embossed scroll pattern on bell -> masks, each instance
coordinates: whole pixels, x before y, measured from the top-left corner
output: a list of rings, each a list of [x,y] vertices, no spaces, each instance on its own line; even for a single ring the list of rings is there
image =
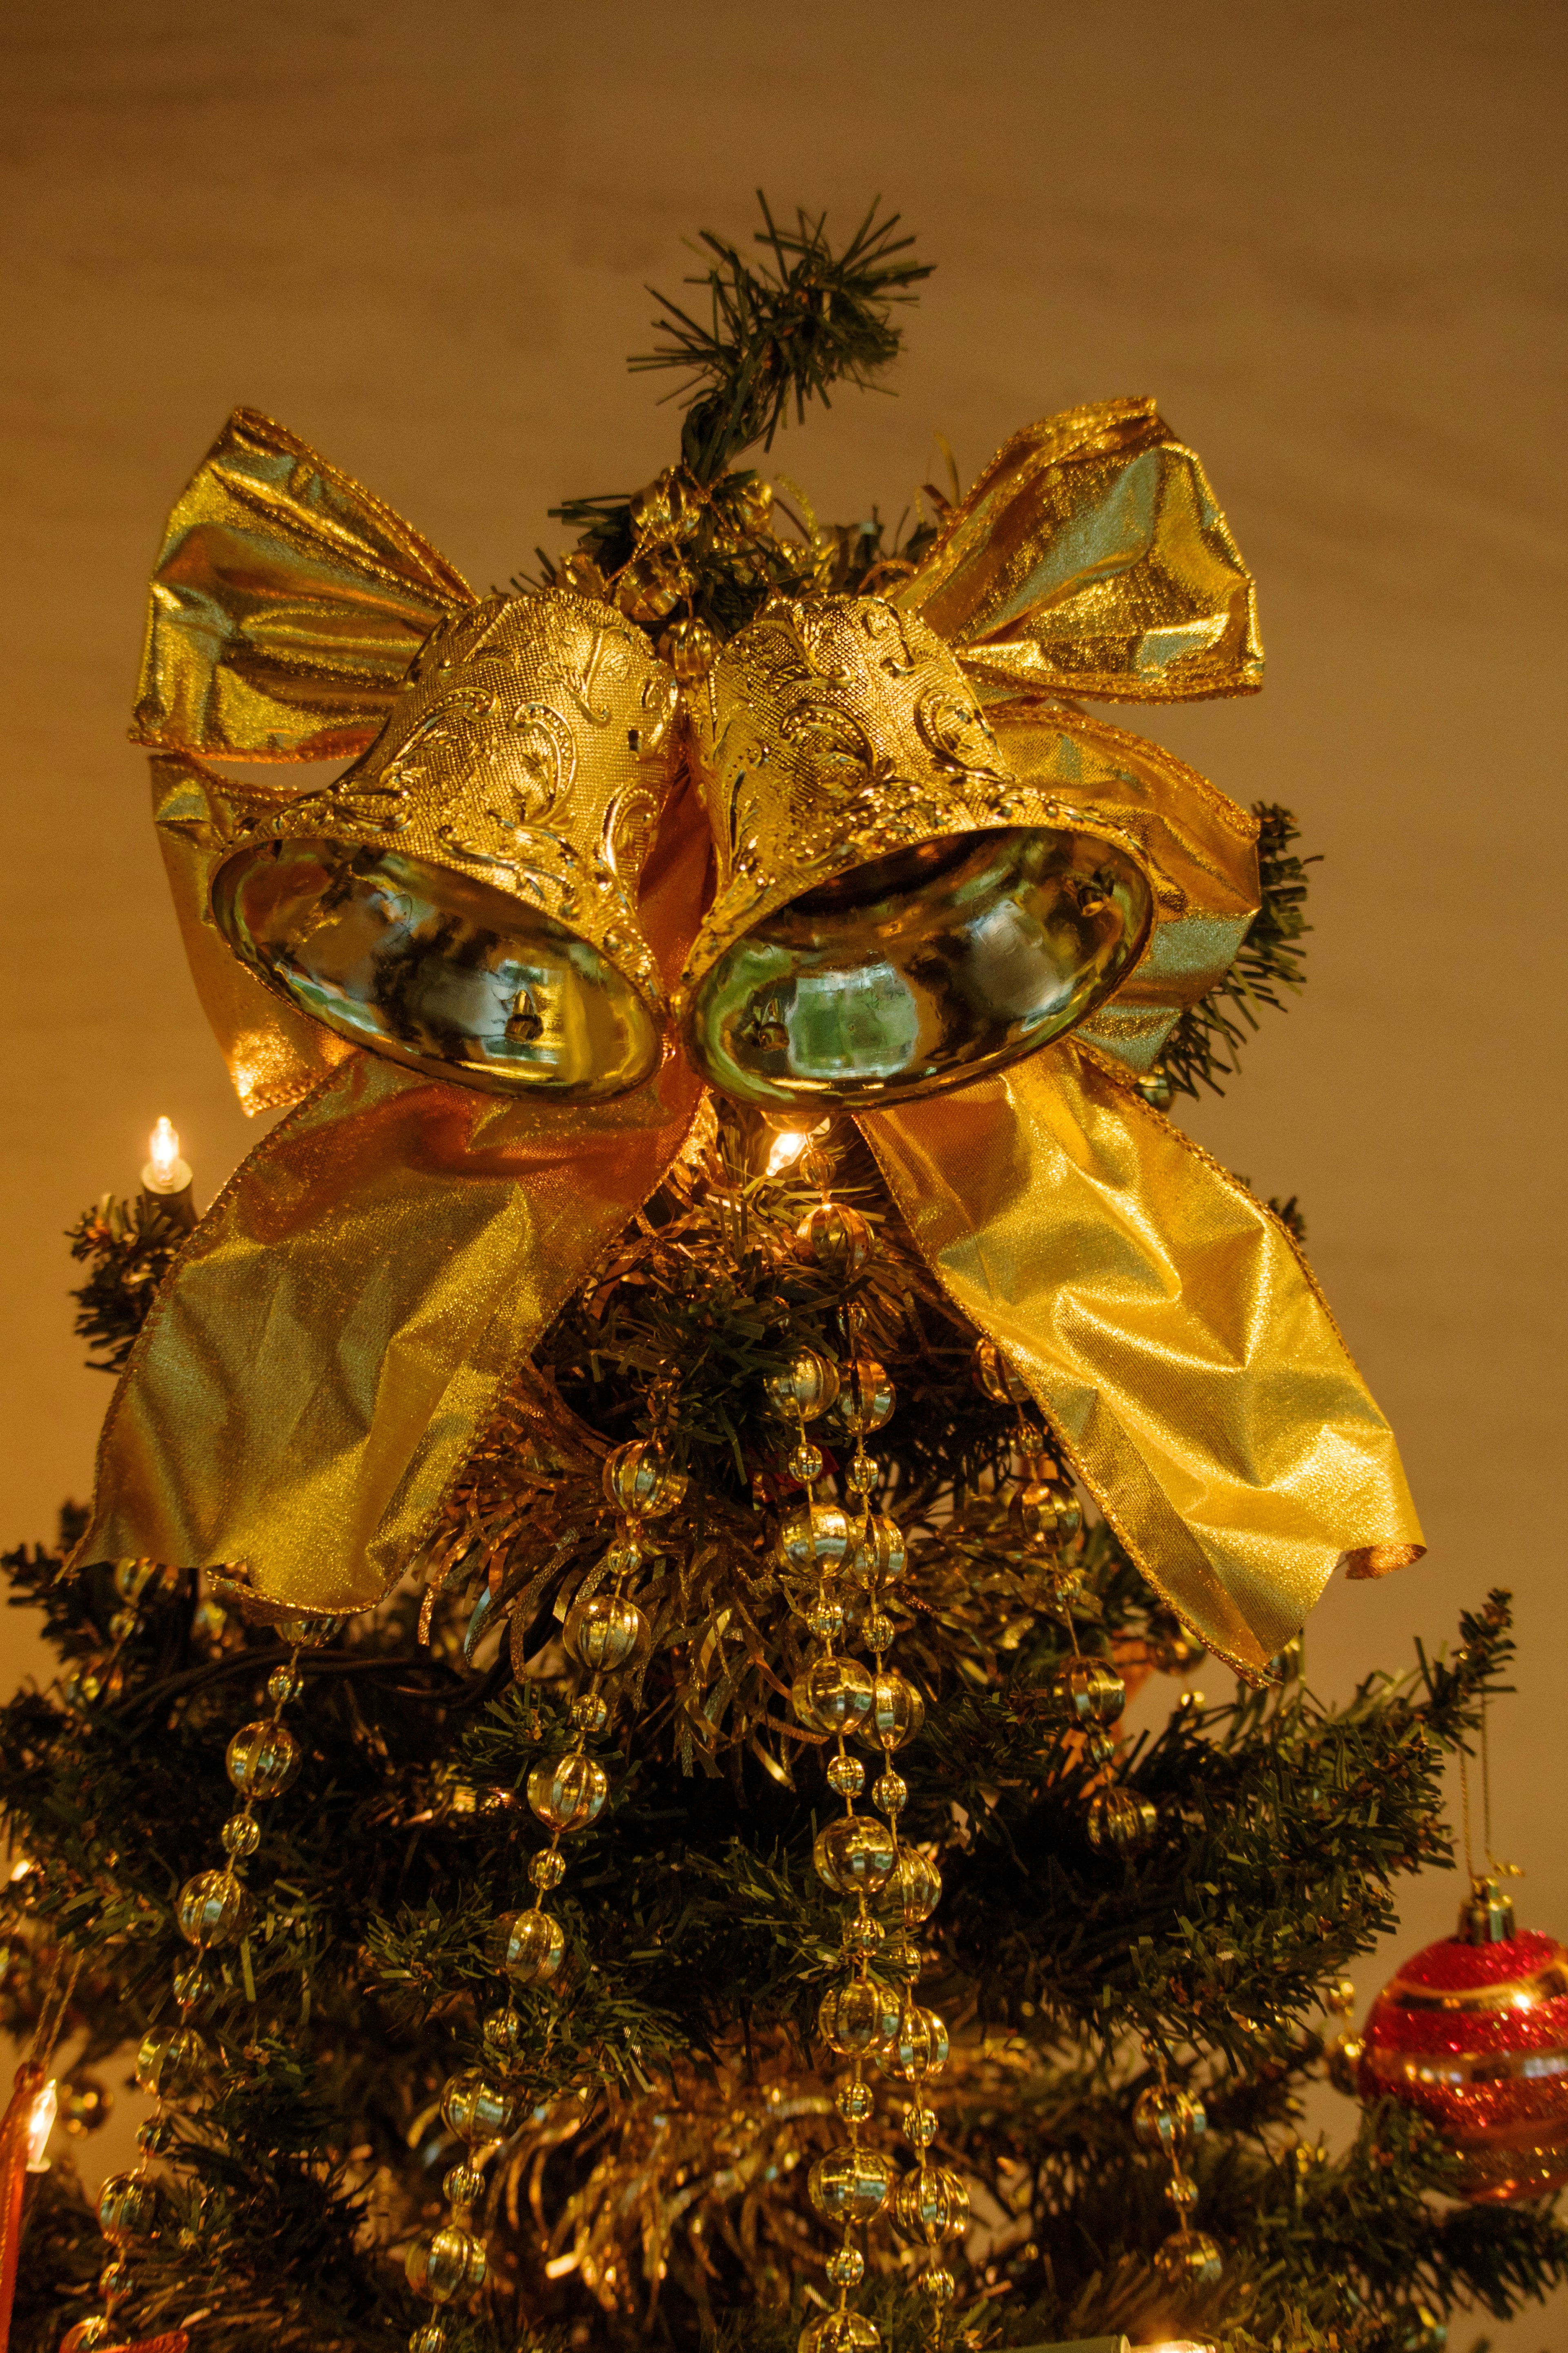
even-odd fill
[[[664,997],[657,965],[636,920],[637,883],[673,779],[678,687],[640,631],[604,603],[556,593],[541,597],[494,596],[444,622],[422,649],[374,744],[331,787],[293,799],[226,861],[213,890],[216,918],[250,968],[320,1020],[381,1053],[496,1091],[607,1095],[640,1082],[657,1066]]]
[[[815,1094],[858,1108],[961,1086],[1072,1029],[1129,974],[1145,945],[1153,905],[1148,878],[1126,844],[1071,826],[1056,804],[1014,776],[968,680],[927,624],[876,597],[826,596],[778,602],[730,643],[710,671],[697,717],[700,757],[721,864],[720,890],[689,958],[681,1002],[691,1056],[714,1084],[752,1102],[778,1104]]]

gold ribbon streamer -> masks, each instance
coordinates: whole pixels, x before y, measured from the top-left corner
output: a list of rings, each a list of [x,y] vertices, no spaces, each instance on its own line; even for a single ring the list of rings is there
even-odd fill
[[[268,1606],[338,1610],[373,1605],[407,1568],[500,1390],[604,1247],[661,1178],[687,1134],[701,1088],[672,1045],[647,1087],[597,1107],[507,1103],[363,1056],[266,991],[234,962],[212,924],[205,892],[226,844],[284,796],[226,784],[190,754],[298,761],[361,749],[374,739],[413,651],[472,591],[400,519],[271,421],[238,411],[176,508],[157,575],[135,733],[153,744],[157,818],[194,971],[247,1109],[308,1099],[237,1172],[173,1269],[117,1394],[100,1447],[97,1505],[78,1561],[139,1556],[230,1570]],[[1066,691],[1157,700],[1253,691],[1262,672],[1252,585],[1200,468],[1146,401],[1116,401],[1031,427],[999,453],[894,598],[946,635],[984,692],[1009,763],[1068,822],[1125,839],[1152,877],[1158,914],[1151,949],[1119,995],[1077,1034],[995,1078],[862,1121],[913,1235],[959,1305],[1019,1364],[1070,1457],[1142,1568],[1218,1652],[1253,1674],[1294,1630],[1337,1562],[1377,1575],[1422,1549],[1394,1446],[1290,1240],[1256,1199],[1111,1074],[1151,1067],[1174,1018],[1227,968],[1257,905],[1254,820],[1160,748],[1075,710]],[[645,878],[640,917],[670,985],[696,931],[710,843],[691,794],[672,803]]]
[[[960,1309],[1019,1366],[1091,1493],[1147,1577],[1231,1664],[1256,1673],[1295,1631],[1342,1560],[1356,1574],[1379,1574],[1418,1556],[1421,1537],[1391,1432],[1373,1404],[1290,1237],[1253,1194],[1068,1039],[968,1090],[859,1118],[915,1240]]]

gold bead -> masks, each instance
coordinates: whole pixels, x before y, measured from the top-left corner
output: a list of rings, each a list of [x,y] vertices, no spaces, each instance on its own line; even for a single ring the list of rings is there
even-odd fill
[[[1090,1800],[1087,1817],[1087,1833],[1090,1845],[1098,1852],[1113,1852],[1125,1857],[1148,1843],[1158,1825],[1157,1810],[1152,1803],[1123,1787],[1099,1791]]]
[[[859,1212],[842,1204],[829,1201],[816,1204],[804,1217],[796,1229],[796,1244],[801,1253],[824,1265],[852,1273],[864,1265],[873,1251],[873,1231],[867,1219]]]
[[[548,1826],[563,1832],[581,1831],[595,1821],[604,1807],[609,1790],[606,1774],[597,1761],[580,1752],[567,1752],[542,1761],[531,1771],[527,1784],[528,1801],[535,1815]]]
[[[536,1908],[500,1914],[491,1931],[496,1968],[518,1984],[544,1983],[558,1972],[564,1954],[564,1936],[561,1926],[553,1917]]]
[[[532,1884],[541,1892],[547,1893],[558,1886],[565,1874],[566,1867],[565,1859],[556,1848],[541,1850],[531,1857],[528,1868],[528,1875]]]
[[[522,2042],[522,2022],[517,2011],[510,2007],[487,2013],[481,2023],[481,2041],[487,2055],[502,2073],[517,2054]]]
[[[813,1659],[792,1685],[791,1700],[798,1720],[809,1729],[831,1735],[855,1730],[873,1706],[873,1675],[854,1659],[833,1656]]]
[[[110,2346],[111,2324],[104,2314],[94,2314],[75,2324],[60,2340],[58,2353],[113,2353]]]
[[[901,1776],[889,1769],[879,1775],[873,1787],[873,1802],[879,1810],[891,1819],[902,1810],[908,1799],[908,1787]]]
[[[457,2224],[448,2224],[435,2232],[416,2239],[405,2257],[405,2274],[412,2291],[429,2301],[443,2304],[474,2293],[483,2284],[487,2268],[484,2242]]]
[[[573,1699],[569,1713],[573,1725],[581,1732],[593,1736],[602,1735],[609,1721],[609,1707],[602,1695],[595,1693],[585,1693]]]
[[[835,2053],[845,2057],[871,2053],[884,2046],[898,2031],[900,2010],[896,1995],[873,1977],[856,1977],[825,1994],[817,2010],[818,2035]]]
[[[787,1573],[802,1578],[842,1564],[849,1549],[857,1525],[839,1505],[814,1503],[790,1514],[781,1524],[776,1543],[776,1555],[780,1567]]]
[[[194,2007],[209,1994],[212,1989],[203,1957],[199,1957],[174,1973],[172,1987],[177,2004],[183,2009]]]
[[[982,1337],[974,1345],[972,1370],[975,1385],[993,1401],[1001,1405],[1026,1405],[1032,1401],[1032,1394],[1027,1383],[993,1341]]]
[[[1191,2286],[1212,2284],[1223,2274],[1223,2262],[1220,2250],[1212,2237],[1182,2230],[1172,2234],[1163,2244],[1155,2258],[1159,2270],[1176,2286]]]
[[[1165,2196],[1184,2217],[1194,2208],[1198,2199],[1197,2183],[1178,2169],[1165,2184]]]
[[[939,2126],[939,2119],[935,2111],[923,2105],[918,2098],[906,2108],[903,2123],[904,2137],[912,2147],[923,2154],[934,2141]]]
[[[275,1668],[268,1676],[266,1686],[267,1695],[277,1706],[286,1705],[299,1697],[302,1690],[302,1677],[298,1670],[285,1664]]]
[[[138,2088],[150,2098],[177,2099],[187,2095],[201,2086],[209,2064],[209,2052],[202,2036],[190,2027],[152,2029],[143,2038],[134,2064]]]
[[[100,2186],[98,2202],[98,2221],[103,2236],[119,2248],[152,2238],[158,2225],[160,2200],[155,2185],[144,2176],[126,2171],[108,2176]]]
[[[870,1816],[844,1816],[824,1827],[817,1834],[813,1849],[816,1870],[827,1885],[846,1896],[863,1891],[871,1893],[882,1886],[894,1871],[898,1854],[892,1833],[883,1822]]]
[[[407,2353],[447,2353],[448,2340],[446,2329],[438,2320],[431,2320],[412,2332],[407,2341]]]
[[[886,1929],[863,1903],[846,1917],[842,1932],[841,1942],[843,1952],[851,1957],[877,1952],[886,1939]]]
[[[919,1947],[913,1939],[903,1934],[896,1934],[886,1940],[879,1956],[879,1966],[886,1975],[899,1982],[911,1986],[921,1975],[923,1964]]]
[[[116,1611],[110,1619],[109,1630],[111,1640],[117,1643],[127,1641],[135,1632],[139,1622],[139,1614],[133,1608]]]
[[[824,1466],[824,1457],[820,1449],[808,1440],[804,1440],[792,1451],[788,1458],[788,1467],[793,1477],[809,1485],[821,1476]]]
[[[835,2094],[835,2105],[841,2116],[851,2126],[864,2124],[871,2116],[875,2105],[875,2094],[868,2084],[856,2077],[839,2085]]]
[[[852,2289],[859,2284],[865,2271],[865,2259],[858,2248],[847,2242],[830,2254],[826,2266],[826,2276],[830,2284]]]
[[[1073,1492],[1062,1483],[1031,1482],[1015,1493],[1008,1506],[1008,1528],[1013,1542],[1026,1547],[1053,1547],[1069,1540],[1082,1528],[1082,1511]]]
[[[469,2068],[449,2077],[443,2087],[440,2111],[449,2129],[460,2139],[471,2143],[484,2144],[503,2139],[512,2127],[520,2105],[516,2094],[489,2083],[479,2068]]]
[[[770,1376],[764,1385],[771,1403],[777,1413],[790,1419],[798,1415],[809,1420],[831,1409],[838,1395],[840,1383],[839,1369],[832,1359],[814,1348],[801,1347],[783,1371]]]
[[[299,1773],[302,1756],[295,1735],[284,1725],[258,1719],[240,1728],[229,1740],[226,1755],[226,1767],[232,1785],[244,1796],[264,1799],[280,1794],[289,1787]]]
[[[824,1588],[818,1591],[805,1612],[806,1625],[814,1635],[824,1643],[837,1641],[845,1630],[847,1615],[843,1599],[839,1593]]]
[[[898,2020],[896,2032],[878,2056],[878,2067],[887,2077],[917,2084],[940,2073],[946,2063],[950,2045],[944,2023],[937,2012],[906,2002]]]
[[[773,490],[765,479],[753,470],[741,470],[723,476],[712,490],[712,504],[721,518],[736,531],[748,535],[760,534],[768,524],[773,502]]]
[[[846,1482],[853,1493],[868,1497],[876,1488],[881,1476],[880,1466],[877,1460],[862,1451],[852,1457],[845,1472]],[[858,1553],[856,1557],[856,1574],[864,1574]]]
[[[573,1604],[563,1628],[563,1642],[570,1656],[590,1671],[611,1673],[645,1651],[649,1630],[647,1616],[635,1602],[616,1595],[601,1592]]]
[[[879,2329],[865,2315],[848,2308],[830,2310],[804,2328],[797,2341],[796,2353],[871,2353],[882,2344]]]
[[[245,1813],[237,1813],[220,1826],[219,1840],[226,1853],[234,1861],[245,1861],[255,1853],[260,1842],[260,1827],[254,1816]]]
[[[893,2179],[893,2161],[883,2152],[854,2145],[845,2145],[828,2151],[813,2166],[807,2181],[812,2206],[826,2220],[842,2223],[869,2221],[882,2210]]]
[[[884,1366],[869,1353],[858,1354],[841,1375],[839,1396],[834,1409],[834,1421],[852,1435],[858,1436],[881,1429],[891,1419],[896,1395]]]
[[[719,650],[719,638],[707,623],[699,618],[689,617],[675,621],[665,632],[658,644],[659,656],[671,666],[679,683],[688,688],[700,685],[710,670]]]
[[[442,2182],[443,2194],[452,2207],[469,2211],[483,2196],[485,2185],[484,2176],[468,2163],[459,2162],[448,2168]]]
[[[614,590],[614,602],[636,625],[648,629],[664,620],[695,586],[695,576],[671,547],[657,547],[629,563],[621,573]]]
[[[160,1575],[158,1565],[147,1559],[125,1559],[116,1563],[112,1575],[114,1591],[124,1603],[134,1605]]]
[[[1207,1654],[1203,1642],[1174,1611],[1164,1609],[1151,1610],[1147,1623],[1147,1641],[1150,1659],[1159,1672],[1175,1674],[1184,1673],[1199,1664]]]
[[[186,1940],[203,1950],[228,1946],[240,1940],[247,1928],[253,1908],[249,1894],[232,1871],[212,1871],[195,1875],[181,1889],[176,1906],[176,1925]]]
[[[278,1631],[281,1639],[291,1647],[320,1648],[332,1641],[347,1623],[346,1617],[321,1613],[301,1613],[282,1617],[278,1622]]]
[[[123,1669],[118,1662],[110,1667],[102,1659],[79,1662],[67,1675],[64,1689],[67,1703],[75,1713],[85,1714],[97,1707],[111,1705],[123,1687]]]
[[[956,2292],[956,2284],[952,2273],[945,2267],[938,2265],[928,2268],[921,2276],[918,2284],[936,2304],[944,2305],[952,2301]]]
[[[685,1495],[688,1476],[675,1468],[664,1449],[654,1440],[633,1440],[615,1448],[606,1458],[601,1473],[605,1499],[628,1516],[658,1516],[674,1508]]]
[[[573,593],[601,600],[607,599],[609,592],[605,574],[597,562],[584,551],[578,549],[568,552],[555,568],[555,585]]]
[[[1100,1659],[1076,1657],[1056,1668],[1047,1690],[1047,1720],[1079,1729],[1108,1725],[1121,1715],[1125,1700],[1125,1686],[1121,1677]]]
[[[1206,2116],[1201,2101],[1180,2087],[1155,2084],[1146,2087],[1138,2097],[1131,2111],[1134,2134],[1141,2146],[1173,2158],[1206,2131]]]
[[[897,2184],[892,2211],[896,2226],[908,2239],[922,2241],[931,2247],[962,2237],[969,2225],[970,2203],[966,2188],[961,2178],[949,2168],[921,2166],[918,2171],[903,2176]]]
[[[865,1784],[865,1767],[858,1757],[848,1754],[835,1755],[828,1764],[826,1777],[831,1788],[840,1797],[856,1798],[861,1794]]]
[[[916,1687],[897,1669],[884,1669],[872,1678],[871,1702],[859,1725],[861,1736],[889,1752],[903,1746],[919,1735],[925,1719],[924,1699]]]
[[[864,1630],[866,1643],[874,1652],[882,1653],[892,1644],[897,1630],[894,1622],[887,1613],[877,1609],[866,1620]]]
[[[106,2124],[114,2108],[114,2096],[107,2086],[92,2075],[78,2074],[60,2080],[58,2088],[58,2115],[60,2125],[71,2137],[80,2137],[97,2131]]]
[[[924,1922],[935,1909],[943,1890],[939,1867],[919,1850],[901,1843],[896,1869],[886,1888],[881,1909],[894,1911],[906,1926],[912,1927]]]
[[[1342,2094],[1352,2098],[1359,2096],[1359,2075],[1365,2047],[1364,2038],[1359,2035],[1341,2035],[1332,2039],[1325,2047],[1324,2057],[1325,2073],[1331,2084]]]
[[[871,1514],[865,1524],[862,1540],[852,1563],[855,1576],[868,1583],[893,1584],[904,1576],[908,1562],[903,1535],[896,1522],[885,1514]]]

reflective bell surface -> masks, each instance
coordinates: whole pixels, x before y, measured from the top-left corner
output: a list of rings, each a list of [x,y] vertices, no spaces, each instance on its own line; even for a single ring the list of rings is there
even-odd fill
[[[819,1097],[855,1108],[931,1093],[978,1077],[1066,1033],[1100,1004],[1135,963],[1150,924],[1150,886],[1131,860],[1095,837],[1045,829],[1003,828],[926,843],[865,864],[841,879],[803,894],[761,923],[722,957],[696,1000],[692,1052],[714,1084],[742,1100],[773,1104]]]
[[[267,843],[226,863],[214,886],[214,917],[241,960],[324,1025],[374,1052],[488,1091],[520,1093],[541,1087],[577,1100],[617,1093],[642,1082],[658,1064],[658,1031],[641,995],[597,950],[539,910],[531,912],[485,881],[388,851],[309,838]]]
[[[420,650],[375,742],[332,786],[300,794],[238,839],[211,884],[212,918],[243,964],[306,1014],[370,1051],[488,1092],[592,1101],[640,1085],[658,1066],[665,1009],[661,978],[637,921],[638,882],[675,774],[676,681],[640,631],[602,601],[554,593],[488,598],[445,621]]]
[[[679,1001],[689,1054],[706,1078],[733,1097],[775,1110],[816,1100],[860,1108],[939,1092],[1001,1067],[1075,1027],[1131,974],[1151,933],[1153,892],[1130,835],[1101,836],[1091,816],[1018,782],[953,655],[923,622],[876,597],[779,598],[722,649],[693,708],[699,768],[719,856],[718,892],[690,952]]]

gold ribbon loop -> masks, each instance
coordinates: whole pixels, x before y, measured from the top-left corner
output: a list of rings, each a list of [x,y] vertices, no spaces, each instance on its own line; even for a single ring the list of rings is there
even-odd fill
[[[468,583],[398,515],[280,426],[256,411],[236,410],[171,514],[155,573],[132,738],[149,746],[257,761],[333,759],[358,753],[373,740],[415,653],[442,618],[476,602]]]
[[[960,1093],[862,1116],[860,1122],[921,1250],[964,1314],[1016,1364],[1100,1508],[1142,1571],[1220,1656],[1254,1676],[1296,1631],[1336,1566],[1389,1567],[1418,1556],[1423,1542],[1392,1435],[1350,1358],[1321,1296],[1287,1232],[1250,1191],[1068,1040]]]
[[[950,514],[912,577],[889,591],[889,601],[925,618],[979,682],[996,690],[1161,701],[1233,695],[1258,690],[1264,668],[1254,585],[1195,453],[1176,439],[1149,398],[1123,398],[1068,411],[1026,427],[1006,444]]]

